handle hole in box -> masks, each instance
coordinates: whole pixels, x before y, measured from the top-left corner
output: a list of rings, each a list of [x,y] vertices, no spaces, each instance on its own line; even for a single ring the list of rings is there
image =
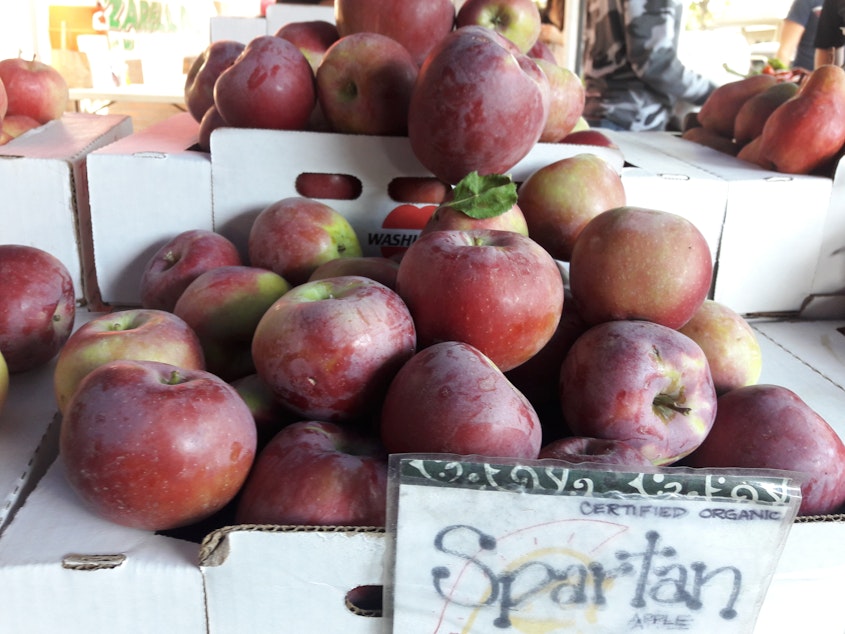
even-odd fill
[[[349,610],[357,615],[369,617],[381,617],[383,609],[383,586],[379,585],[362,585],[351,589],[346,595],[346,605]]]

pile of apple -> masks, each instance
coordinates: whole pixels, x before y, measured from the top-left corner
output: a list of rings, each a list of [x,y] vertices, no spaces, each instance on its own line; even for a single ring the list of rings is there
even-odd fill
[[[720,86],[710,96],[682,133],[683,138],[708,146],[769,170],[792,174],[807,174],[832,175],[838,161],[845,151],[845,69],[834,65],[827,65],[797,76],[768,74],[752,75]]]
[[[5,144],[29,130],[61,117],[67,107],[69,95],[67,82],[57,69],[36,59],[28,60],[19,57],[0,60],[0,145]]]

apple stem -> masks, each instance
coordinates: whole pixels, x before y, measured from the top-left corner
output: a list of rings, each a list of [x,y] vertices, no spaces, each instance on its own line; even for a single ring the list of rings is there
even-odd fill
[[[176,385],[185,382],[181,374],[178,370],[172,370],[163,382],[163,383],[167,385]]]
[[[661,393],[653,400],[653,406],[656,414],[666,423],[670,422],[673,417],[677,414],[685,416],[691,411],[690,407],[680,406],[679,401],[683,402],[683,389],[680,394],[676,395]]]

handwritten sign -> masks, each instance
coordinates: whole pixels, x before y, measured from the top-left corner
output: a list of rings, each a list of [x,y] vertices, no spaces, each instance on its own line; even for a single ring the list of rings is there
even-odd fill
[[[645,473],[590,468],[549,461],[522,463],[401,455],[392,457],[390,520],[393,543],[385,612],[395,634],[458,634],[502,632],[548,634],[561,632],[622,634],[630,632],[750,633],[800,502],[800,488],[786,473],[708,472],[678,468]]]

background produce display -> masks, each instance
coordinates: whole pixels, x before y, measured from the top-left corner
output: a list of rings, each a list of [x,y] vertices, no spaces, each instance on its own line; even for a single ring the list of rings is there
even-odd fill
[[[69,97],[67,81],[54,67],[35,59],[10,58],[0,61],[0,145],[7,143],[28,130],[60,118],[67,108]]]

